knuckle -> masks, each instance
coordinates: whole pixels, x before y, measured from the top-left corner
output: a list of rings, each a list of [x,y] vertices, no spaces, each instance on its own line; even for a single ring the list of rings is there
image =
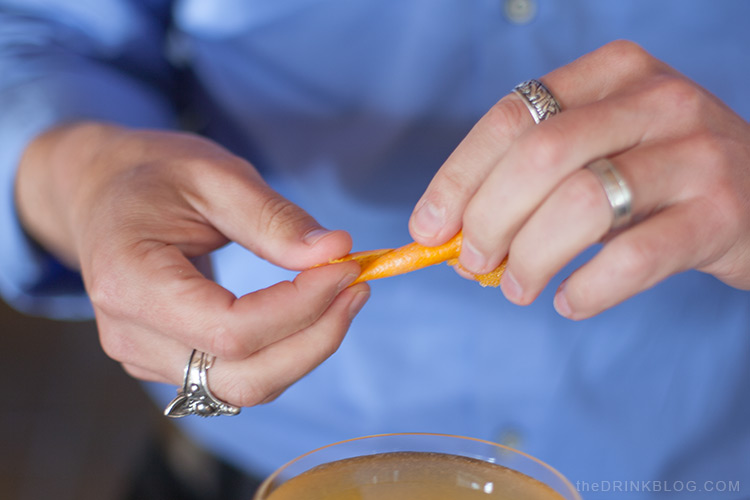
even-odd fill
[[[607,205],[606,200],[606,196],[601,184],[593,173],[590,175],[578,175],[573,182],[567,182],[562,185],[560,194],[562,203],[573,208],[576,213],[592,213],[593,211],[600,210]]]
[[[257,406],[267,401],[276,392],[271,388],[266,386],[258,380],[251,381],[246,379],[238,378],[234,378],[227,381],[221,393],[221,398],[231,404],[247,407]]]
[[[240,159],[229,154],[215,154],[218,152],[212,149],[210,153],[197,152],[193,155],[183,156],[164,160],[165,166],[173,171],[172,176],[176,181],[185,180],[179,184],[186,190],[193,190],[202,194],[226,190],[228,179],[234,180],[238,187],[249,178],[253,179],[254,169],[247,163]]]
[[[684,142],[684,147],[688,148],[692,164],[696,166],[693,176],[692,189],[687,192],[688,196],[703,197],[713,200],[717,203],[722,203],[737,206],[737,213],[744,212],[745,199],[740,193],[740,187],[746,183],[744,172],[737,170],[733,162],[728,159],[732,156],[731,148],[733,146],[721,137],[707,132],[691,134]]]
[[[133,261],[140,260],[153,256],[150,250],[154,248],[154,244],[149,241],[140,241],[134,244],[127,242],[118,242],[115,249],[113,244],[102,245],[97,243],[94,247],[87,249],[91,256],[87,261],[87,265],[82,265],[82,274],[87,294],[97,314],[103,313],[114,318],[132,317],[143,313],[152,304],[145,304],[142,296],[138,294],[137,286],[132,274]]]
[[[127,337],[108,330],[100,329],[99,341],[103,351],[110,358],[121,363],[127,363],[132,361],[137,358],[134,347]]]
[[[198,154],[190,157],[182,157],[165,160],[166,167],[173,172],[170,179],[183,197],[200,213],[207,214],[216,209],[217,202],[214,198],[216,192],[225,192],[236,189],[239,178],[233,175],[230,167],[231,162],[215,157],[206,157]],[[231,178],[235,184],[227,181]]]
[[[221,180],[223,176],[223,171],[231,164],[223,158],[216,155],[208,156],[200,154],[190,155],[180,157],[176,160],[167,160],[167,164],[176,169],[178,168],[185,173],[189,173],[196,177],[200,176],[202,180],[210,182],[217,182]]]
[[[609,59],[619,62],[623,71],[628,72],[641,73],[651,69],[657,60],[652,56],[641,46],[637,43],[630,40],[621,39],[610,42],[601,48]]]
[[[238,332],[223,325],[218,325],[213,327],[211,334],[211,343],[210,352],[221,358],[229,360],[238,360],[243,359],[250,355],[253,351],[247,340]]]
[[[119,292],[119,288],[117,281],[108,276],[94,273],[87,280],[86,288],[89,299],[95,309],[111,315],[115,314],[121,301],[117,299],[123,295]]]
[[[301,209],[289,201],[278,195],[271,195],[262,204],[258,217],[259,230],[267,234],[272,234],[284,228],[288,225],[293,225],[304,221],[309,217]]]
[[[176,160],[167,160],[167,164],[174,169],[179,168],[179,175],[175,175],[175,179],[180,181],[179,185],[187,196],[194,195],[190,198],[203,199],[202,193],[213,188],[222,182],[224,173],[222,167],[215,162],[201,156],[196,156],[187,158],[180,158]],[[200,179],[199,183],[190,182],[195,179]],[[179,167],[174,166],[173,163],[179,163]]]
[[[497,232],[490,235],[489,228],[493,227],[496,218],[494,216],[495,210],[488,210],[485,205],[473,202],[468,205],[464,213],[463,220],[463,235],[464,241],[469,240],[478,250],[489,253],[496,249],[495,246],[506,247],[510,239],[510,234],[515,230],[515,226],[511,228],[494,228]],[[492,240],[499,243],[494,246]]]
[[[645,280],[654,274],[651,263],[653,262],[656,254],[656,249],[652,241],[643,239],[632,239],[626,243],[619,245],[616,258],[618,274],[629,277],[628,281],[639,280]]]
[[[286,302],[292,304],[297,304],[293,311],[289,311],[289,321],[295,330],[301,330],[315,323],[321,316],[330,303],[334,296],[329,289],[322,289],[317,293],[311,294],[299,284],[298,280],[291,282],[283,282],[278,285],[284,285],[285,290],[279,290],[283,293],[279,295],[287,297]]]
[[[343,341],[347,328],[348,324],[346,325],[341,325],[333,328],[324,335],[318,345],[319,351],[318,359],[322,362],[334,354],[338,349]]]
[[[514,135],[529,122],[531,118],[528,110],[520,99],[515,99],[503,98],[491,107],[485,115],[484,120],[488,127],[491,137],[499,138]]]
[[[443,199],[445,194],[449,194],[454,197],[456,193],[462,195],[469,193],[472,189],[470,184],[473,180],[469,174],[468,170],[454,165],[453,168],[443,169],[439,171],[438,177],[439,181],[437,186],[431,190],[432,193],[439,192]]]
[[[704,131],[705,132],[696,133],[685,139],[685,147],[688,147],[695,164],[701,167],[708,172],[715,178],[722,179],[728,179],[732,170],[729,163],[725,160],[730,154],[728,146],[722,138],[714,134]]]
[[[653,88],[653,98],[660,106],[670,110],[670,120],[678,119],[682,123],[695,123],[697,118],[701,115],[706,103],[705,95],[701,89],[684,78],[671,75],[663,75],[656,78],[656,83]]]
[[[525,168],[536,170],[543,173],[554,168],[564,160],[570,143],[566,138],[566,131],[556,124],[555,122],[545,122],[545,126],[536,128],[533,135],[533,140],[530,138],[522,143],[522,150],[523,158],[527,159],[527,164]]]

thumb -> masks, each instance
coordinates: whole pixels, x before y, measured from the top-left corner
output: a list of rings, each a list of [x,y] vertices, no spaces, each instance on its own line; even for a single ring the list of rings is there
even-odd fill
[[[272,189],[248,163],[241,161],[245,168],[241,178],[229,179],[219,183],[204,184],[201,198],[205,201],[199,209],[212,225],[229,239],[240,244],[260,257],[276,265],[295,270],[303,270],[345,255],[351,250],[352,242],[348,233],[342,230],[331,231],[322,226],[304,210],[288,200]],[[220,185],[221,189],[216,189],[216,184]]]

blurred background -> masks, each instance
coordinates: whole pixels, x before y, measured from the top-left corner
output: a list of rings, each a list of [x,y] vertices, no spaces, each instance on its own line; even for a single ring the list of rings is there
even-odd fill
[[[0,300],[0,380],[2,387],[0,398],[0,500],[214,500],[248,500],[258,484],[231,466],[206,453],[178,431],[172,420],[163,416],[138,383],[124,372],[118,363],[106,357],[100,347],[94,322],[60,322],[25,316],[11,309]]]
[[[3,386],[0,400],[0,498],[9,500],[46,499],[122,499],[133,495],[134,477],[139,477],[154,444],[165,433],[164,420],[136,382],[128,377],[117,363],[107,358],[100,349],[94,323],[56,322],[23,316],[0,302],[0,380]]]

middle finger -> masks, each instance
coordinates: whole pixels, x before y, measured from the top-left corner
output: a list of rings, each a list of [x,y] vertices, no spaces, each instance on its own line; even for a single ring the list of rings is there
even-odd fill
[[[589,169],[581,168],[562,182],[530,217],[511,243],[507,265],[502,284],[504,293],[509,300],[521,304],[531,303],[552,277],[577,255],[589,246],[600,241],[608,235],[612,222],[613,213],[601,183]],[[681,141],[634,148],[610,159],[633,193],[632,211],[636,221],[643,220],[666,206],[683,201],[686,182],[684,178],[691,160],[692,148]]]
[[[476,274],[487,273],[496,267],[507,253],[512,239],[535,210],[558,185],[582,166],[598,158],[629,149],[641,142],[660,117],[648,95],[620,95],[567,111],[526,131],[513,145],[495,167],[469,203],[463,217],[464,238],[460,260],[461,266]]]

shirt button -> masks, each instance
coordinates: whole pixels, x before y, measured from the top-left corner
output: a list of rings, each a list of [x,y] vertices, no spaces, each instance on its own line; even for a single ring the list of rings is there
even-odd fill
[[[496,434],[495,438],[495,442],[502,445],[515,449],[520,449],[523,444],[523,440],[521,432],[517,428],[507,427],[509,428],[502,429]]]
[[[537,5],[536,0],[503,0],[503,7],[506,18],[512,23],[520,25],[526,24],[533,20],[537,12]]]

